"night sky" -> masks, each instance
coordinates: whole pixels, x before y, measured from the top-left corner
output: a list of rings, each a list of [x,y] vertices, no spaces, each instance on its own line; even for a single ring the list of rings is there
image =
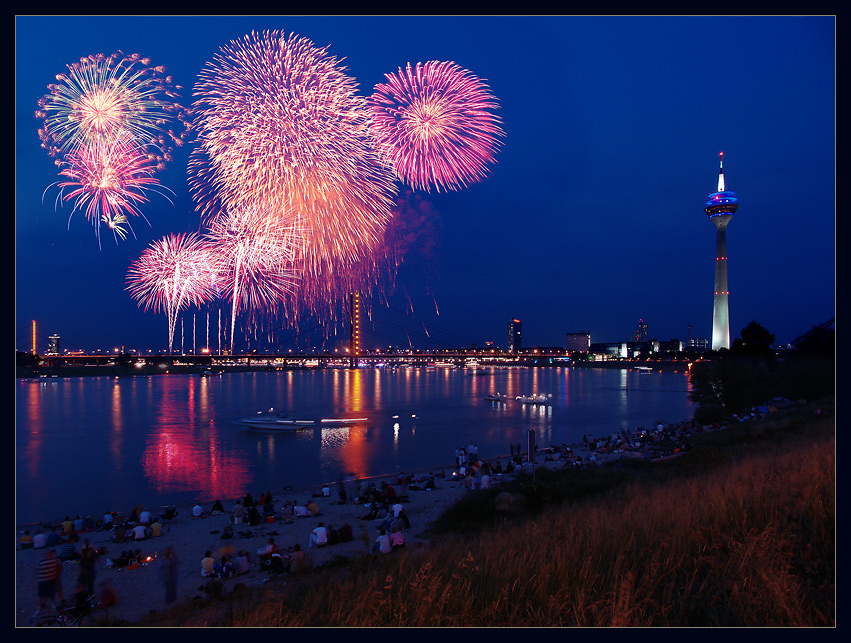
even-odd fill
[[[38,352],[44,352],[48,335],[56,333],[68,349],[163,349],[167,344],[166,315],[143,311],[124,289],[127,268],[151,242],[169,233],[197,230],[198,217],[187,191],[186,147],[158,179],[173,192],[168,200],[155,194],[143,210],[149,222],[133,219],[135,236],[117,243],[104,233],[100,249],[92,225],[69,205],[56,206],[57,168],[39,144],[35,108],[56,75],[84,55],[138,52],[169,69],[187,105],[199,72],[222,46],[255,30],[280,30],[306,37],[343,61],[364,95],[408,62],[453,61],[486,82],[498,100],[505,137],[490,177],[461,191],[418,193],[407,196],[425,215],[394,287],[382,286],[365,332],[365,347],[411,343],[424,347],[506,345],[506,322],[514,316],[522,321],[524,346],[564,346],[566,332],[589,331],[594,342],[627,341],[642,318],[654,339],[711,337],[716,230],[703,211],[704,200],[717,186],[719,152],[723,152],[727,188],[736,192],[741,204],[728,229],[731,341],[754,319],[784,344],[835,315],[835,17],[16,17],[15,139],[16,349],[31,350],[31,320],[38,322]],[[339,321],[337,342],[348,337],[347,325]],[[188,335],[192,318],[184,315]],[[280,337],[296,336],[281,328]]]

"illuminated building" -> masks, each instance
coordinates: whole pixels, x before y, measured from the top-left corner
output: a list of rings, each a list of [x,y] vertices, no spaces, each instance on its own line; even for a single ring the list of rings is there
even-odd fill
[[[638,327],[633,335],[633,341],[638,342],[644,342],[648,341],[648,324],[641,319],[639,319]]]
[[[359,319],[360,315],[359,300],[359,293],[353,292],[350,298],[350,313],[351,317],[350,328],[350,359],[352,367],[357,367],[361,350],[360,343],[360,334]]]
[[[49,340],[48,344],[47,355],[59,355],[60,345],[60,336],[55,334],[48,337],[48,341]]]
[[[507,353],[518,353],[522,347],[521,334],[521,322],[517,319],[511,319],[507,325]]]
[[[716,228],[715,288],[712,339],[711,350],[729,349],[730,343],[728,297],[729,299],[726,239],[726,229],[739,205],[738,199],[734,192],[726,190],[723,169],[723,151],[720,156],[720,167],[717,191],[709,195],[705,204],[704,210]]]

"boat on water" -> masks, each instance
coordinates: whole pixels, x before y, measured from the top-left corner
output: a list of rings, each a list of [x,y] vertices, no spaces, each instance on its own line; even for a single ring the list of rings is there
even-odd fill
[[[525,395],[517,396],[515,399],[521,402],[521,404],[544,405],[552,405],[552,394],[538,394],[536,395]]]
[[[309,419],[297,419],[274,416],[255,416],[240,420],[240,423],[252,429],[279,431],[293,431],[315,425],[315,420]]]
[[[498,393],[494,394],[485,395],[484,398],[489,401],[494,402],[506,403],[509,399],[507,395]]]

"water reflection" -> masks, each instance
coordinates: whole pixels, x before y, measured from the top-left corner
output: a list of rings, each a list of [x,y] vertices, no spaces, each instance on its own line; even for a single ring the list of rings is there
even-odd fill
[[[193,491],[198,499],[221,498],[234,498],[244,494],[252,478],[245,455],[225,446],[218,436],[215,423],[204,427],[198,418],[206,416],[209,405],[208,389],[204,378],[198,378],[201,382],[166,377],[154,413],[155,420],[153,430],[148,434],[142,460],[142,467],[152,489],[159,494]],[[201,387],[200,395],[196,385]]]
[[[509,452],[509,444],[525,441],[528,430],[534,428],[539,445],[579,442],[585,433],[600,436],[659,420],[678,421],[691,416],[687,375],[562,368],[535,369],[507,367],[490,369],[486,375],[471,375],[471,369],[345,369],[229,374],[215,378],[164,375],[144,378],[79,378],[23,383],[17,387],[18,507],[50,503],[57,511],[34,510],[36,520],[73,511],[100,511],[109,506],[133,505],[136,493],[147,498],[185,498],[241,497],[247,490],[319,484],[349,473],[364,477],[451,463],[456,446],[476,442],[483,458]],[[369,421],[351,426],[320,426],[278,436],[248,431],[235,420],[271,407],[296,417],[366,417]],[[514,397],[536,393],[553,394],[552,406],[521,405]],[[488,402],[483,395],[500,392],[509,397],[507,404]],[[85,476],[79,475],[81,459],[88,465]],[[93,505],[76,507],[82,498]]]

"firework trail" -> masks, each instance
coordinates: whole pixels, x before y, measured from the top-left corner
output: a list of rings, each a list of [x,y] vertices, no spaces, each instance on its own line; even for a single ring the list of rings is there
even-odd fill
[[[247,311],[250,316],[255,317],[261,314],[276,314],[277,307],[294,291],[297,283],[297,273],[293,265],[293,249],[299,238],[295,225],[285,225],[269,216],[269,212],[255,206],[224,213],[212,221],[205,237],[212,249],[214,271],[220,280],[223,293],[231,298],[231,348],[233,349],[236,318],[241,311]]]
[[[191,305],[198,305],[212,298],[212,284],[214,279],[211,249],[204,239],[195,234],[169,235],[152,243],[130,267],[127,276],[127,289],[131,295],[144,310],[162,311],[166,313],[168,321],[168,346],[171,354],[177,317],[181,310]]]
[[[305,38],[276,31],[248,35],[225,46],[201,72],[193,93],[194,126],[203,154],[194,159],[193,197],[205,208],[219,200],[229,210],[259,205],[272,220],[294,214],[301,232],[299,244],[294,247],[296,261],[303,277],[297,296],[307,307],[322,311],[347,292],[353,275],[369,267],[390,219],[395,189],[393,174],[379,156],[370,135],[366,99],[357,95],[357,85],[337,60]]]
[[[126,215],[133,215],[145,218],[138,206],[149,201],[146,191],[163,187],[154,176],[155,167],[153,162],[127,134],[120,134],[112,140],[100,138],[89,144],[81,144],[61,162],[59,175],[65,178],[58,182],[60,200],[73,202],[73,209],[68,221],[77,210],[85,211],[85,217],[93,224],[100,245],[100,224],[104,223],[117,238],[125,239],[126,235],[125,225],[132,230]]]
[[[42,146],[58,164],[63,156],[83,145],[90,145],[98,138],[114,139],[123,133],[129,134],[149,154],[157,169],[161,170],[170,159],[175,145],[181,146],[188,132],[187,114],[178,102],[180,86],[175,85],[162,66],[153,67],[150,60],[137,54],[125,55],[119,51],[109,56],[99,54],[81,58],[79,62],[67,65],[68,73],[56,75],[57,82],[48,85],[49,93],[40,99],[35,116],[44,122],[38,133]]]
[[[376,85],[369,102],[376,144],[399,178],[415,189],[456,190],[484,179],[501,143],[499,137],[504,135],[499,117],[491,112],[499,106],[488,86],[470,72],[451,62],[430,61],[398,69],[398,74],[385,74],[388,83]]]

